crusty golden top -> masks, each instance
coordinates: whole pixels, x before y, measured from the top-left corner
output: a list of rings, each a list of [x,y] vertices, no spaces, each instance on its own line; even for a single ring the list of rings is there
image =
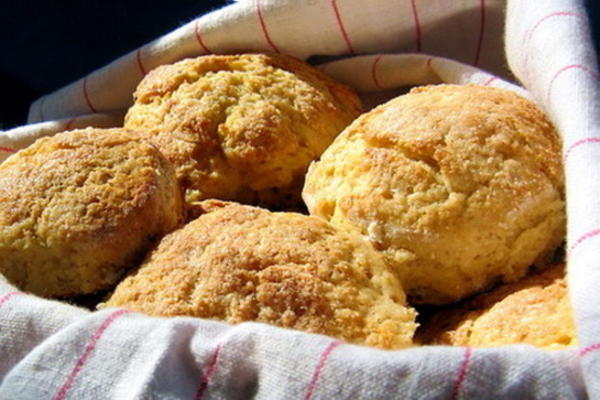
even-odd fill
[[[520,343],[529,344],[553,350],[577,345],[576,331],[565,279],[564,265],[558,264],[540,272],[531,275],[517,282],[500,286],[488,293],[481,294],[468,301],[436,311],[429,321],[425,323],[419,334],[419,340],[424,344],[440,344],[461,346],[490,347]]]
[[[380,255],[353,233],[342,232],[320,219],[292,213],[275,213],[252,207],[211,201],[200,204],[205,214],[165,238],[138,271],[121,282],[104,306],[124,307],[159,316],[187,315],[220,320],[230,323],[257,321],[311,332],[331,335],[347,341],[387,348],[396,348],[410,345],[415,327],[415,311],[405,305],[405,296],[396,278],[389,272]]]
[[[135,103],[126,115],[125,126],[147,132],[168,159],[175,164],[178,178],[186,191],[186,201],[190,204],[210,197],[277,206],[282,202],[299,202],[304,175],[309,162],[318,157],[340,131],[360,113],[360,102],[352,90],[336,82],[312,67],[291,57],[281,55],[245,54],[241,55],[212,55],[189,59],[155,69],[144,78],[135,92]]]
[[[530,265],[544,258],[563,240],[565,222],[559,137],[546,117],[533,103],[509,91],[479,86],[438,85],[417,88],[361,116],[343,132],[308,171],[303,196],[311,214],[323,217],[336,226],[357,229],[381,251],[400,277],[409,297],[416,302],[441,304],[454,301],[486,287],[498,278],[509,281],[521,277]]]
[[[120,129],[89,129],[66,132],[42,139],[7,159],[0,167],[0,270],[11,281],[22,289],[46,296],[59,296],[88,293],[111,285],[130,263],[147,248],[151,240],[173,229],[182,221],[183,215],[181,193],[176,181],[173,168],[154,146],[139,139],[139,135]]]

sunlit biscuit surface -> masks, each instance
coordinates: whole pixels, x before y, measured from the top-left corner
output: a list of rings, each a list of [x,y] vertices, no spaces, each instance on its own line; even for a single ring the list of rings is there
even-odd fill
[[[562,169],[559,137],[547,118],[533,103],[511,92],[495,88],[476,86],[439,85],[417,88],[363,115],[347,128],[309,169],[302,194],[311,214],[324,218],[340,229],[356,229],[380,251],[401,280],[409,298],[412,302],[439,304],[452,302],[484,289],[497,280],[513,281],[523,276],[531,264],[543,261],[563,241],[565,228]]]
[[[511,344],[529,344],[552,350],[557,350],[573,346],[577,344],[573,313],[568,294],[565,276],[564,265],[559,264],[525,278],[518,282],[503,285],[487,293],[481,294],[470,300],[451,307],[443,308],[437,311],[423,327],[419,339],[424,344],[437,344],[480,347],[492,347]]]
[[[110,298],[102,307],[124,307],[157,316],[172,316],[183,315],[214,319],[232,323],[255,321],[333,336],[349,342],[385,348],[398,348],[410,345],[416,327],[414,310],[406,305],[404,293],[396,278],[390,273],[380,255],[354,233],[340,231],[321,219],[293,213],[274,213],[254,207],[209,201],[201,203],[205,214],[164,238],[158,247],[137,271],[120,283]]]
[[[186,202],[191,206],[204,199],[216,198],[279,208],[293,206],[301,202],[300,193],[308,163],[320,155],[340,131],[360,114],[360,102],[353,90],[336,82],[311,66],[289,56],[257,54],[203,56],[159,67],[148,74],[135,91],[135,103],[126,115],[125,126],[145,132],[176,167],[177,176],[185,192]]]
[[[171,165],[151,143],[139,140],[139,135],[120,129],[90,129],[62,133],[36,141],[32,146],[15,154],[0,165],[0,271],[11,282],[23,290],[49,297],[90,293],[113,286],[119,277],[141,257],[155,239],[174,229],[183,219],[182,196]]]

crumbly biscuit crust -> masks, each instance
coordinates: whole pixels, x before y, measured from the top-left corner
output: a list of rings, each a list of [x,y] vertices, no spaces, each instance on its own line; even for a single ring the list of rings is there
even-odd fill
[[[90,129],[70,131],[36,141],[33,145],[13,155],[0,166],[0,271],[14,284],[26,291],[49,297],[90,293],[113,285],[123,273],[150,245],[153,240],[170,231],[182,222],[183,212],[181,193],[176,181],[173,168],[152,144],[140,140],[138,135],[119,129]]]
[[[515,283],[502,285],[487,293],[481,294],[466,302],[437,311],[425,325],[419,335],[419,342],[426,344],[436,344],[479,347],[492,347],[520,343],[533,345],[552,350],[560,350],[577,344],[575,325],[565,279],[565,265],[559,264],[531,275]]]
[[[401,279],[409,297],[415,302],[439,304],[451,302],[486,288],[496,280],[513,281],[523,276],[531,264],[543,261],[563,241],[565,226],[560,141],[552,125],[535,105],[514,93],[494,88],[475,86],[438,85],[418,88],[383,105],[360,117],[343,132],[308,171],[303,196],[311,214],[323,217],[338,227],[356,229],[382,253]]]
[[[410,345],[416,327],[414,310],[406,305],[404,293],[396,278],[388,270],[380,255],[357,235],[340,231],[321,219],[293,213],[274,213],[258,208],[214,201],[202,204],[205,214],[165,238],[138,271],[122,281],[104,306],[124,307],[159,316],[186,315],[220,320],[230,323],[249,321],[265,322],[283,327],[330,335],[350,342],[386,348],[398,348]]]
[[[291,57],[281,55],[245,54],[241,55],[213,55],[184,60],[171,65],[161,66],[149,73],[140,84],[135,93],[135,103],[124,118],[126,127],[146,132],[176,168],[178,178],[185,190],[187,204],[193,204],[208,198],[217,198],[274,207],[301,203],[300,194],[306,169],[311,160],[317,158],[341,130],[360,114],[360,101],[352,90],[336,82],[312,67]]]

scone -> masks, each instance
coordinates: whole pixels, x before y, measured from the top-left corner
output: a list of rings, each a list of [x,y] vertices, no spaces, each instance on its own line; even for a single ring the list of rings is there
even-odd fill
[[[185,192],[185,201],[191,206],[204,199],[215,198],[277,208],[293,207],[301,203],[300,193],[307,167],[360,112],[360,101],[351,89],[338,83],[307,64],[288,56],[278,55],[245,54],[241,55],[213,55],[184,60],[171,65],[160,66],[146,76],[135,91],[135,102],[126,115],[125,127],[147,132],[151,139],[175,166],[177,176]]]
[[[565,279],[564,265],[560,264],[531,275],[515,283],[502,285],[488,293],[481,294],[461,304],[451,307],[446,307],[438,311],[424,324],[419,332],[419,341],[424,344],[437,344],[479,347],[491,347],[520,343],[534,345],[550,350],[557,350],[577,345],[576,331]]]
[[[22,290],[46,297],[58,297],[90,293],[113,286],[119,277],[148,250],[153,241],[177,227],[183,221],[183,204],[181,191],[176,180],[173,168],[152,144],[139,139],[139,135],[120,129],[90,129],[76,130],[37,140],[33,145],[9,157],[0,167],[0,272],[12,283]]]
[[[123,307],[156,316],[191,316],[214,319],[234,324],[246,321],[256,321],[309,332],[330,335],[349,342],[387,348],[398,348],[410,345],[416,327],[414,310],[406,305],[404,293],[398,281],[388,270],[380,255],[357,235],[339,230],[321,219],[294,213],[273,213],[263,209],[231,203],[208,201],[201,204],[206,213],[164,238],[139,269],[119,284],[110,298],[101,307]]]
[[[309,169],[303,194],[310,213],[323,218],[342,229],[356,229],[380,251],[401,280],[410,302],[440,304],[452,302],[484,289],[499,280],[509,282],[524,276],[530,265],[543,262],[563,240],[565,225],[560,139],[549,121],[533,103],[511,92],[495,88],[476,86],[439,85],[417,88],[363,115],[347,128]]]

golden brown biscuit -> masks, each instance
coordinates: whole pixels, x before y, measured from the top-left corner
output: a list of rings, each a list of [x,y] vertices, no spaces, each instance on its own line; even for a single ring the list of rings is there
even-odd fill
[[[500,286],[488,293],[481,294],[470,300],[454,306],[445,307],[435,313],[422,327],[419,332],[419,341],[424,344],[437,344],[480,347],[491,347],[520,343],[529,344],[552,350],[557,350],[576,345],[576,331],[565,279],[564,265],[560,264],[531,275],[517,282]]]
[[[495,88],[476,86],[439,85],[417,88],[363,115],[347,128],[309,169],[303,195],[311,214],[325,218],[338,227],[356,229],[380,251],[399,276],[411,302],[439,304],[449,303],[486,288],[496,280],[513,281],[523,276],[530,265],[544,260],[564,239],[565,221],[559,137],[544,114],[531,102],[511,92]]]
[[[182,195],[174,174],[173,168],[154,146],[139,139],[139,135],[120,129],[90,129],[65,132],[38,140],[34,144],[10,157],[0,167],[0,271],[10,281],[23,290],[47,297],[63,296],[90,293],[113,285],[126,269],[144,253],[155,239],[174,229],[183,219]]]
[[[189,59],[155,69],[145,77],[135,92],[135,103],[126,115],[125,127],[147,132],[167,158],[175,164],[177,176],[185,192],[186,202],[191,205],[209,197],[277,207],[301,203],[300,194],[306,168],[360,112],[360,101],[352,90],[336,82],[307,64],[288,56],[248,54],[243,55],[212,55]]]
[[[120,283],[108,301],[100,307],[123,307],[158,316],[186,315],[219,320],[234,324],[246,321],[255,321],[337,337],[350,342],[386,348],[397,348],[409,345],[416,327],[414,310],[406,306],[404,293],[398,281],[389,271],[379,254],[356,234],[340,231],[321,219],[293,213],[274,213],[254,207],[210,201],[201,205],[207,213],[166,237],[137,271]]]

